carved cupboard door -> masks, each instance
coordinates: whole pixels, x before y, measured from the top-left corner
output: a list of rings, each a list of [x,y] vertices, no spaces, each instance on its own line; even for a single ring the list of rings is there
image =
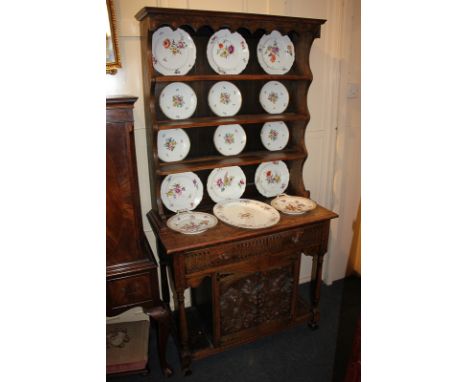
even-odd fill
[[[293,295],[294,281],[294,262],[290,264],[268,269],[264,271],[247,273],[242,272],[218,274],[219,298],[219,325],[221,338],[231,337],[259,327],[266,324],[290,319]]]

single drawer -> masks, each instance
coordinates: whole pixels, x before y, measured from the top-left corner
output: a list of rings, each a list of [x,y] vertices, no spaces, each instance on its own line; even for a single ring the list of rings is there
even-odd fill
[[[188,274],[199,272],[209,268],[225,265],[268,254],[278,253],[287,250],[303,250],[306,248],[313,251],[320,249],[324,225],[321,223],[310,226],[286,231],[233,243],[229,243],[191,252],[184,253],[185,272]]]
[[[107,297],[113,309],[116,309],[124,306],[140,304],[152,300],[151,274],[145,273],[107,281]]]

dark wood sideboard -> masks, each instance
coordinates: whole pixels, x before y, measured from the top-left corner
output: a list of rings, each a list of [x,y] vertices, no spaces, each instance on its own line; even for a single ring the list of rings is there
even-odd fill
[[[143,230],[138,183],[135,151],[133,109],[137,97],[118,96],[106,99],[106,258],[107,316],[113,316],[135,306],[142,306],[150,317],[152,322],[157,321],[159,330],[159,354],[162,370],[167,376],[172,372],[165,359],[166,346],[170,323],[168,311],[160,299],[157,270],[158,266]]]
[[[314,39],[320,37],[320,29],[325,20],[249,14],[146,7],[135,16],[140,21],[144,94],[152,209],[147,215],[156,237],[161,269],[161,289],[163,301],[169,303],[171,287],[175,302],[174,316],[178,323],[178,341],[183,371],[190,374],[192,360],[211,355],[289,327],[306,322],[313,328],[317,327],[320,315],[319,306],[322,264],[327,249],[330,221],[338,215],[321,206],[306,214],[293,216],[282,214],[279,223],[269,228],[249,230],[229,226],[220,221],[216,227],[198,235],[184,235],[168,229],[165,221],[174,214],[161,203],[160,188],[164,177],[171,174],[191,171],[196,173],[205,185],[211,170],[221,167],[241,166],[248,180],[243,197],[269,203],[270,199],[263,197],[255,187],[254,176],[257,166],[263,162],[284,160],[291,176],[285,193],[307,197],[311,196],[304,186],[302,173],[307,154],[304,139],[306,127],[310,117],[307,105],[307,94],[312,78],[309,62],[310,49]],[[193,38],[197,51],[195,64],[186,75],[163,76],[154,70],[152,62],[152,36],[155,30],[168,25],[173,29],[182,28]],[[244,71],[238,75],[216,74],[206,60],[206,47],[211,34],[222,28],[238,31],[249,45],[250,58]],[[256,58],[257,45],[262,35],[274,30],[288,35],[295,45],[296,59],[290,71],[283,75],[265,74]],[[159,107],[159,96],[167,84],[178,81],[188,83],[198,96],[197,109],[191,118],[180,120],[168,120]],[[237,115],[229,117],[220,117],[213,114],[206,101],[209,89],[218,81],[230,81],[238,87],[242,95],[242,107]],[[190,154],[183,160],[168,163],[160,161],[157,154],[157,135],[160,130],[183,128],[191,139]],[[241,124],[247,132],[247,144],[243,152],[235,156],[221,156],[213,145],[213,133],[217,125]],[[278,80],[288,88],[290,98],[288,108],[282,114],[267,114],[259,104],[258,96],[262,85],[271,80]],[[260,142],[260,130],[265,122],[286,121],[290,132],[289,144],[281,151],[267,151]],[[298,294],[301,253],[313,258],[312,281],[310,301],[304,301]],[[214,205],[206,191],[197,211],[211,212]],[[191,288],[192,306],[186,309],[184,292]]]

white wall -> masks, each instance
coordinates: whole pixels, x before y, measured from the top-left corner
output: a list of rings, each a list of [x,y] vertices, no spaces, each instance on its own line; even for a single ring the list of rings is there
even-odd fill
[[[144,229],[155,251],[155,239],[145,215],[151,208],[144,125],[139,26],[134,16],[143,6],[154,6],[248,12],[328,19],[327,23],[322,26],[322,37],[314,42],[311,52],[311,68],[314,76],[314,80],[309,91],[308,102],[311,118],[306,133],[306,143],[309,155],[304,167],[304,177],[306,188],[310,190],[312,199],[317,200],[320,204],[341,214],[338,225],[335,221],[332,232],[333,242],[327,255],[324,270],[324,280],[328,283],[345,276],[342,263],[346,264],[348,254],[345,249],[350,247],[349,231],[353,218],[352,213],[356,199],[359,200],[360,188],[355,173],[359,174],[359,161],[345,161],[345,159],[358,154],[360,122],[356,115],[356,110],[360,107],[355,100],[349,101],[352,118],[340,116],[338,109],[343,110],[339,90],[348,79],[340,76],[340,68],[348,51],[342,48],[351,42],[350,34],[343,34],[343,25],[353,25],[351,14],[356,11],[352,5],[360,0],[232,0],[226,1],[210,0],[115,0],[115,4],[122,61],[122,67],[115,76],[107,75],[107,95],[126,94],[140,97],[135,106],[135,136],[141,201]],[[300,279],[303,283],[310,279],[311,259],[303,256]],[[339,145],[335,145],[337,128],[339,121],[348,121],[343,126],[348,133],[340,135]],[[335,157],[344,158],[336,161],[339,173],[349,172],[353,174],[347,177],[338,177],[333,184],[334,175]],[[360,83],[360,76],[356,75],[355,65],[347,65],[354,70],[352,80]],[[353,43],[359,45],[359,35],[353,33]],[[333,203],[336,197],[340,203]],[[356,61],[357,54],[351,60]]]

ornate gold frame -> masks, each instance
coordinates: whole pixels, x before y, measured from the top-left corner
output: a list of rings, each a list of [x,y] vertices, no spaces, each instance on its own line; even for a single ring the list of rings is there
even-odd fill
[[[107,4],[107,11],[109,20],[111,37],[112,41],[112,46],[114,54],[114,61],[108,61],[106,56],[106,74],[116,74],[118,68],[121,68],[120,52],[118,42],[117,30],[116,26],[117,26],[115,15],[115,11],[114,7],[113,0],[106,0]]]

